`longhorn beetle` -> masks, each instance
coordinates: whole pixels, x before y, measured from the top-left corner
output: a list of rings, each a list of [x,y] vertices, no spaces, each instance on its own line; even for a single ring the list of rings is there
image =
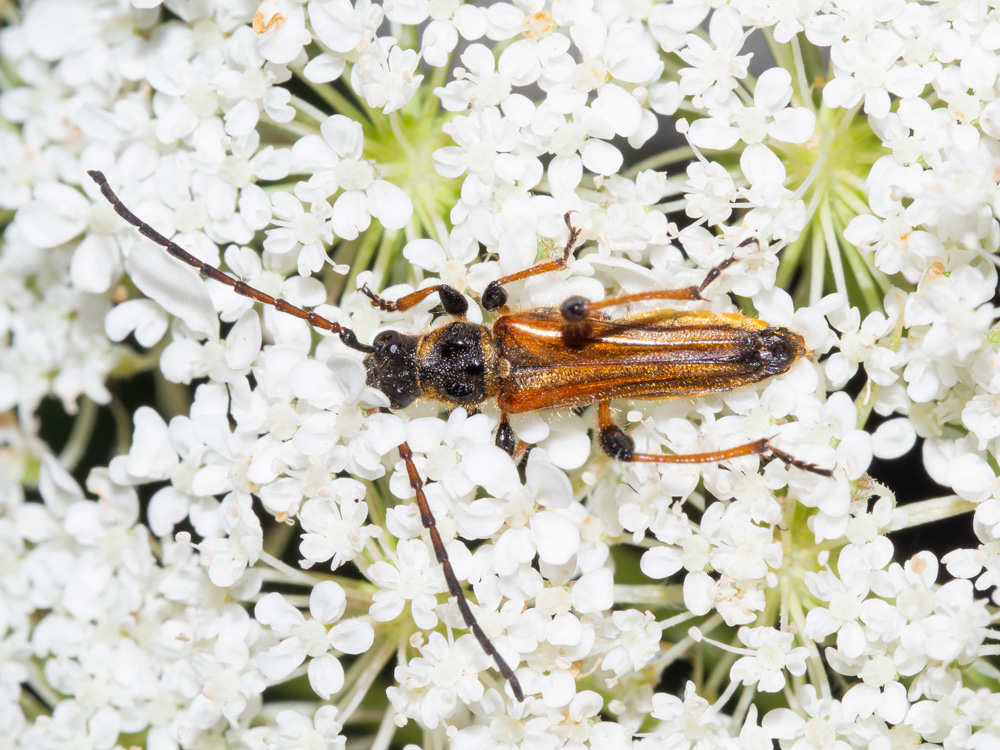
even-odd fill
[[[558,310],[542,309],[513,312],[507,308],[506,284],[565,268],[582,231],[564,216],[570,234],[560,257],[490,282],[480,297],[484,310],[499,313],[491,325],[476,325],[463,320],[469,304],[460,292],[445,284],[429,286],[389,302],[364,286],[360,289],[382,311],[405,311],[436,293],[443,308],[455,321],[417,336],[384,330],[367,346],[348,328],[253,288],[199,260],[134,215],[115,195],[101,171],[87,172],[121,217],[174,257],[198,269],[202,275],[233,288],[234,292],[306,321],[311,326],[338,335],[345,345],[363,353],[368,384],[386,394],[392,409],[403,409],[420,397],[474,410],[489,399],[495,401],[501,413],[494,443],[515,457],[528,447],[516,440],[507,415],[544,409],[574,407],[598,403],[598,444],[609,457],[622,462],[677,463],[712,463],[742,456],[769,454],[787,464],[825,476],[832,472],[799,460],[775,447],[768,438],[713,452],[682,455],[636,453],[634,441],[612,420],[612,398],[667,399],[737,389],[784,373],[808,352],[799,333],[736,313],[659,310],[610,319],[601,312],[607,308],[648,300],[702,301],[704,290],[736,259],[732,256],[711,270],[699,286],[627,294],[594,303],[576,295],[565,300]],[[525,696],[515,673],[480,627],[451,565],[431,511],[407,442],[397,448],[415,493],[420,515],[464,622],[494,662],[519,702]]]

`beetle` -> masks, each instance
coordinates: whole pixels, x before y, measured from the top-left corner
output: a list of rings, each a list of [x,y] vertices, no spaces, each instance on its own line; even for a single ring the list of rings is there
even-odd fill
[[[690,455],[636,453],[634,441],[612,419],[611,399],[661,399],[687,397],[741,388],[787,372],[796,362],[810,354],[800,334],[741,314],[662,309],[614,318],[601,312],[610,307],[652,300],[702,301],[705,289],[734,261],[732,256],[712,269],[698,286],[634,293],[594,302],[578,296],[567,298],[558,309],[509,310],[504,285],[566,267],[582,232],[564,215],[569,237],[559,257],[491,282],[480,297],[482,308],[498,315],[490,326],[465,322],[469,302],[459,291],[445,284],[431,285],[390,302],[363,285],[360,290],[382,311],[406,311],[434,294],[454,321],[416,336],[386,329],[370,345],[362,343],[351,329],[258,290],[201,261],[134,215],[118,198],[100,171],[87,171],[118,214],[175,258],[196,268],[204,276],[231,287],[234,292],[306,321],[310,326],[336,334],[347,347],[363,352],[368,385],[384,393],[393,409],[403,409],[421,397],[474,410],[487,401],[495,401],[501,414],[494,443],[513,456],[520,456],[527,447],[516,440],[507,415],[598,403],[598,444],[610,458],[624,462],[673,463],[712,463],[742,456],[768,454],[794,467],[829,477],[833,472],[799,460],[774,446],[767,437],[719,451]],[[524,696],[519,680],[480,626],[454,572],[431,511],[408,444],[404,441],[398,449],[436,556],[465,623],[521,702]],[[752,237],[740,246],[757,242]]]

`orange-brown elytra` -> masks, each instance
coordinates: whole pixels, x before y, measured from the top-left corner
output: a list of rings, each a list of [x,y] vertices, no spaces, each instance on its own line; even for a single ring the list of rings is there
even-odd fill
[[[632,439],[612,420],[611,399],[667,399],[734,390],[784,373],[808,352],[799,333],[739,314],[660,310],[613,318],[600,312],[610,307],[652,300],[695,301],[735,258],[730,258],[709,271],[700,286],[642,292],[593,302],[572,296],[556,310],[543,309],[513,312],[507,308],[506,284],[566,267],[581,233],[565,214],[569,237],[559,257],[489,283],[480,298],[483,308],[498,315],[490,326],[465,322],[468,302],[460,292],[445,284],[427,287],[390,302],[362,286],[373,305],[387,311],[404,311],[436,293],[445,312],[458,320],[416,336],[383,330],[369,346],[359,341],[351,329],[255,289],[201,261],[139,219],[116,196],[102,173],[90,170],[89,174],[119,215],[176,258],[198,269],[202,275],[232,287],[234,291],[339,336],[347,347],[363,352],[368,384],[385,394],[394,410],[404,408],[420,397],[473,409],[488,401],[496,402],[501,414],[495,443],[512,455],[522,452],[506,415],[546,409],[598,404],[598,443],[604,452],[618,461],[661,463],[711,463],[748,455],[768,454],[792,466],[829,477],[830,471],[799,460],[776,448],[765,438],[715,452],[682,455],[638,453]],[[407,442],[398,449],[416,498],[421,519],[466,625],[491,658],[519,701],[525,696],[516,674],[481,628],[453,570],[428,502]]]

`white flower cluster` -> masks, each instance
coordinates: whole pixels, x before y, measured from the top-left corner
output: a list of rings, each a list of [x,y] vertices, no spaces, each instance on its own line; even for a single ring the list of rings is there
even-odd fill
[[[995,332],[1000,158],[1000,13],[983,2],[701,2],[386,0],[35,0],[10,9],[0,42],[0,736],[21,747],[282,748],[390,747],[396,726],[416,721],[428,747],[481,748],[855,748],[936,747],[984,750],[1000,744],[1000,678],[989,658],[1000,568],[1000,333]],[[427,401],[390,414],[358,352],[267,305],[264,309],[153,245],[117,214],[85,172],[100,169],[130,210],[190,253],[261,291],[350,327],[365,344],[384,328],[418,334],[437,324],[435,295],[407,312],[379,312],[344,283],[367,283],[390,299],[443,281],[474,301],[494,279],[524,270],[566,243],[566,213],[583,238],[569,268],[509,285],[511,308],[552,307],[565,299],[690,286],[735,252],[737,261],[707,288],[702,310],[735,312],[734,292],[766,322],[800,332],[814,356],[760,387],[626,408],[622,425],[643,453],[711,453],[764,437],[800,461],[835,469],[831,478],[751,455],[717,464],[614,463],[592,447],[593,411],[511,415],[515,436],[534,447],[521,468],[494,443],[497,409],[443,411]],[[480,624],[526,693],[520,702],[466,626],[415,505],[413,483],[395,449],[408,442],[443,544]],[[867,474],[872,459],[901,457],[922,437],[926,471],[956,495],[902,506]],[[973,510],[979,547],[898,559],[888,532]],[[198,383],[169,419],[147,405],[128,413],[116,394],[123,379],[152,372],[162,395]],[[85,476],[89,501],[74,477],[100,413],[116,414],[125,449]],[[59,456],[41,439],[43,401],[54,396],[74,421]],[[665,670],[697,650],[699,674],[679,690],[659,681]],[[688,143],[642,163],[636,154],[676,128]],[[751,36],[767,42],[773,65],[752,54]],[[862,381],[857,400],[838,389]]]

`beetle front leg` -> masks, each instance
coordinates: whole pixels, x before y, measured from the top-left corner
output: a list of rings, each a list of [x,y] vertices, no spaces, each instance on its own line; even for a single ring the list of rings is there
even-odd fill
[[[623,429],[614,422],[611,413],[610,401],[601,401],[598,412],[599,440],[602,450],[613,459],[624,462],[669,463],[680,464],[717,463],[734,458],[751,455],[770,455],[791,466],[813,473],[828,477],[832,476],[832,471],[798,459],[772,445],[769,438],[763,438],[724,450],[691,454],[656,454],[636,453],[634,440],[625,433]]]
[[[484,652],[492,658],[499,671],[510,686],[515,698],[519,701],[524,701],[523,691],[515,674],[482,629],[472,611],[469,603],[453,569],[442,539],[436,527],[436,522],[423,491],[423,481],[420,477],[412,457],[412,451],[405,441],[398,447],[398,452],[406,467],[410,486],[414,490],[422,523],[429,533],[436,558],[442,568],[449,592],[455,599],[464,622],[479,643]]]
[[[442,284],[424,288],[405,295],[396,300],[387,300],[374,292],[365,284],[358,289],[371,300],[372,305],[386,312],[402,312],[410,309],[434,293],[438,293],[442,307],[447,314],[463,319],[468,309],[468,301],[459,291],[448,285]]]

